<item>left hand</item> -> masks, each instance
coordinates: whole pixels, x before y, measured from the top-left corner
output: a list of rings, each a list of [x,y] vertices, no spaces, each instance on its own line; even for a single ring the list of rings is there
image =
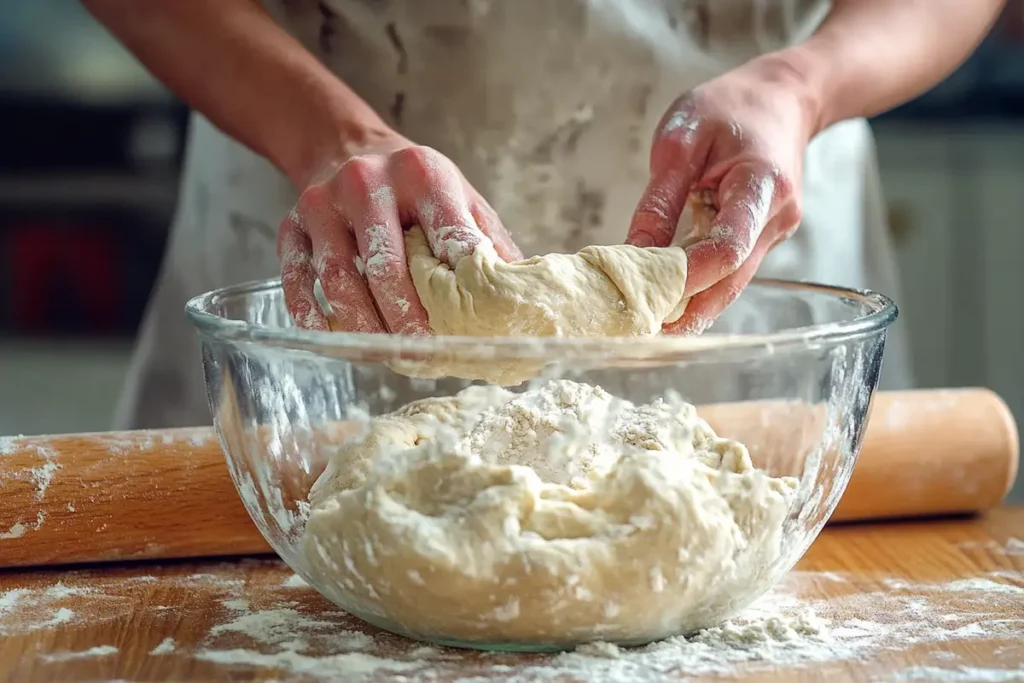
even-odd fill
[[[693,296],[682,319],[665,327],[668,333],[700,334],[747,286],[768,250],[794,232],[801,217],[800,200],[804,153],[816,122],[815,109],[794,72],[775,62],[755,60],[687,93],[673,103],[659,125],[652,148],[650,162],[651,177],[631,223],[626,242],[639,246],[668,246],[673,242],[679,219],[691,195],[709,200],[714,214],[706,226],[695,214],[693,239],[688,241],[689,272],[685,296]]]

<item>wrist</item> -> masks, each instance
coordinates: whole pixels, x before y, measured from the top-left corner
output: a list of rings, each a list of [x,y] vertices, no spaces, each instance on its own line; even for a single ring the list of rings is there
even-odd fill
[[[274,161],[299,191],[320,180],[327,171],[352,157],[373,149],[387,145],[389,141],[399,136],[387,126],[381,118],[361,101],[357,107],[346,107],[334,114],[321,109],[322,116],[293,123],[282,137],[281,153]]]
[[[808,140],[832,123],[828,118],[827,92],[816,63],[807,52],[798,46],[757,57],[743,67],[752,70],[759,81],[768,86],[778,88],[796,101],[801,112],[805,131]]]

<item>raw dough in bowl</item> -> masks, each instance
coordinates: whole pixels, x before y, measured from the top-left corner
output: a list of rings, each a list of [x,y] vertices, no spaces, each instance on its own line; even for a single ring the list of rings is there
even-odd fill
[[[586,641],[642,642],[708,627],[729,618],[769,588],[780,570],[784,526],[797,482],[756,471],[743,444],[718,437],[689,404],[661,400],[640,407],[590,385],[560,379],[517,395],[499,387],[471,387],[452,397],[421,400],[370,421],[364,437],[342,445],[312,489],[302,547],[314,584],[341,604],[369,618],[390,623],[417,637],[470,644],[569,645]]]
[[[663,324],[680,319],[688,302],[682,298],[687,276],[687,259],[682,247],[640,248],[628,245],[589,246],[574,254],[549,254],[511,263],[502,262],[489,241],[483,241],[453,269],[440,262],[432,253],[422,229],[415,227],[406,232],[406,246],[410,271],[418,294],[428,314],[431,329],[436,335],[487,337],[609,337],[653,335],[659,333]],[[406,375],[428,378],[448,376],[484,380],[495,384],[513,385],[537,375],[543,364],[509,360],[468,361],[439,356],[424,362],[392,362],[392,367]]]

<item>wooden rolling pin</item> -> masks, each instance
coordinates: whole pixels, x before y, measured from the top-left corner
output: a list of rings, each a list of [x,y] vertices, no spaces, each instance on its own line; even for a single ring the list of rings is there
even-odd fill
[[[0,438],[0,567],[266,553],[271,551],[244,510],[229,476],[218,441],[211,427],[194,429],[57,436]],[[860,460],[832,521],[911,517],[974,512],[997,506],[1015,479],[1018,459],[1018,434],[1012,415],[998,396],[984,389],[879,393],[875,399]],[[734,410],[714,405],[706,418],[716,426],[750,423],[752,404],[739,404]],[[770,419],[783,403],[757,411],[760,420]]]

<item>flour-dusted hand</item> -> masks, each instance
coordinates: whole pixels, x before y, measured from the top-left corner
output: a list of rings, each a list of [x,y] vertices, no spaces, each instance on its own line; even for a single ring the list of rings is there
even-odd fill
[[[667,246],[672,242],[681,215],[690,196],[704,197],[711,202],[714,214],[704,233],[694,234],[687,250],[689,269],[686,296],[693,296],[682,319],[666,327],[667,332],[694,334],[701,332],[741,293],[769,249],[795,231],[800,219],[800,190],[804,152],[814,127],[814,108],[805,95],[799,80],[780,65],[753,62],[706,84],[676,100],[660,122],[651,151],[649,184],[639,203],[626,242],[639,246]]]
[[[318,278],[335,318],[334,329],[353,332],[388,332],[398,334],[430,334],[427,314],[418,296],[407,266],[403,227],[421,226],[436,257],[453,268],[462,257],[472,253],[481,240],[490,239],[500,257],[510,260],[522,257],[492,208],[469,184],[456,166],[441,153],[394,135],[383,138],[343,162],[331,165],[301,194],[296,206],[281,223],[279,237],[282,281],[287,307],[299,327],[316,330],[328,330],[328,320],[315,298],[313,285]]]

